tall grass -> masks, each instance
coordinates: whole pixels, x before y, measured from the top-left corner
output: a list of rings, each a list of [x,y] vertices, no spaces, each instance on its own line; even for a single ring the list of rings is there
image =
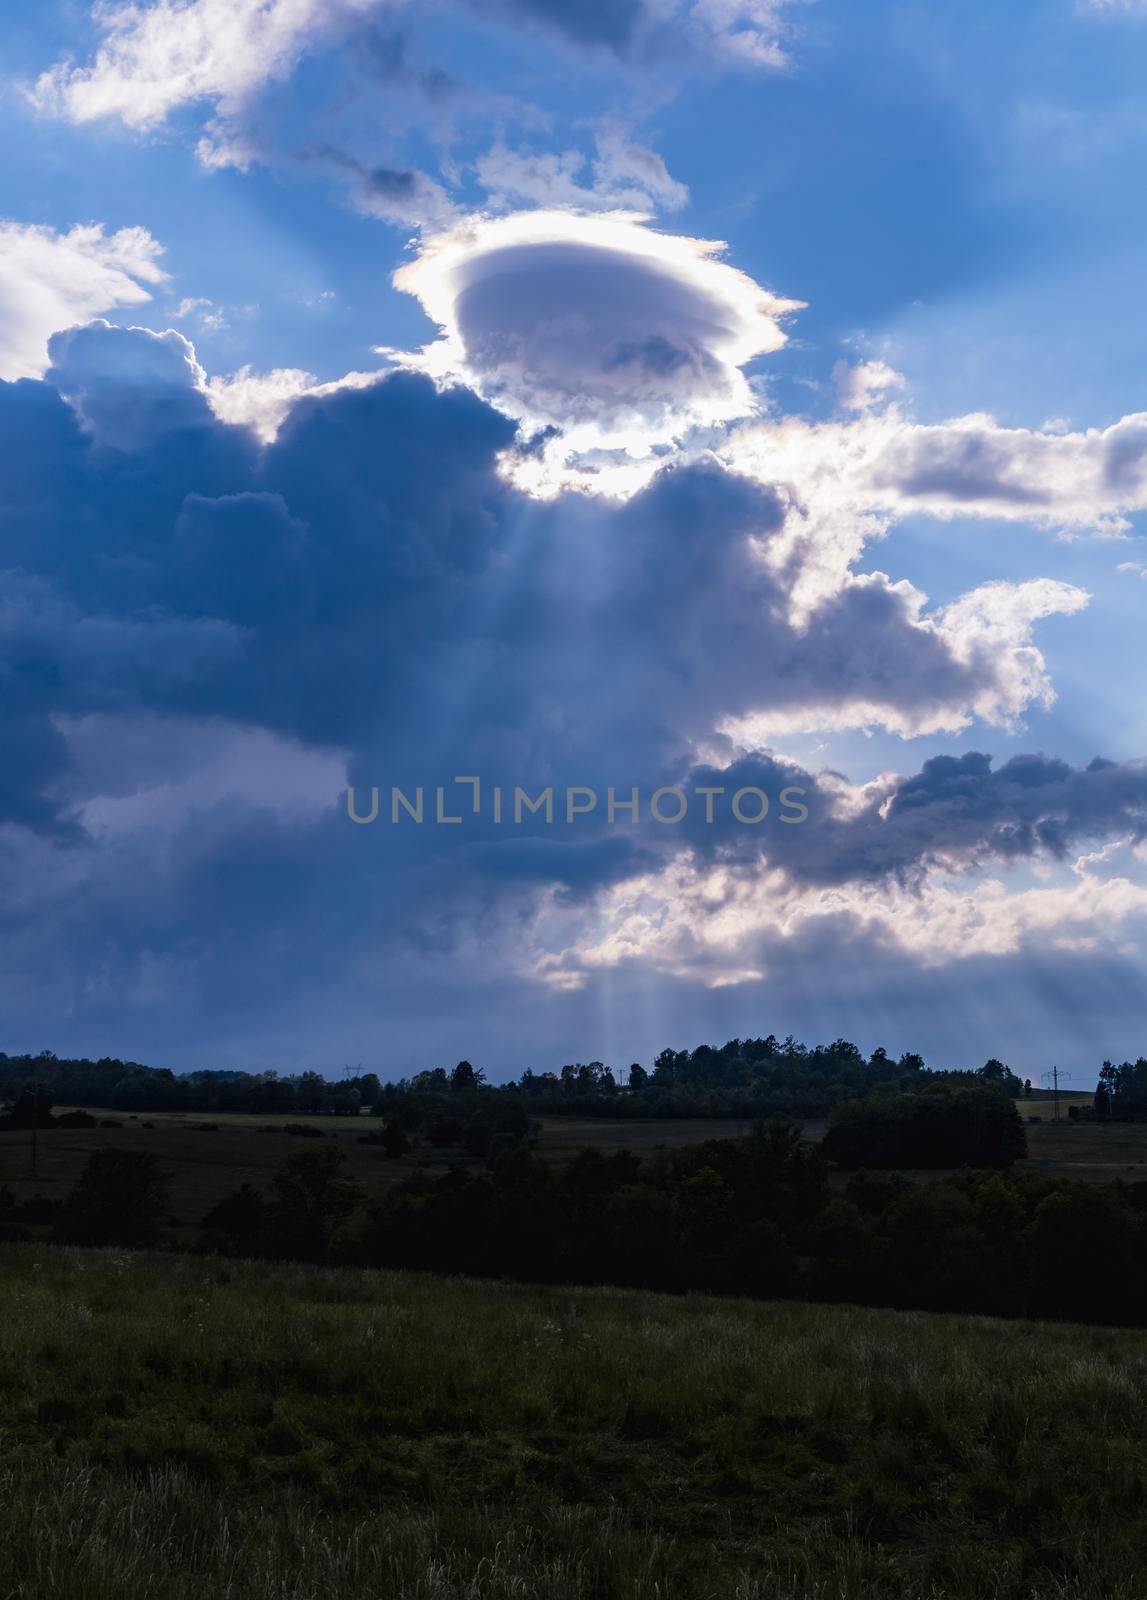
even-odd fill
[[[1136,1332],[589,1289],[568,1290],[164,1256],[9,1247],[0,1252],[0,1595],[15,1600],[198,1600],[213,1597],[614,1600],[1133,1600],[1147,1556],[1147,1335]]]

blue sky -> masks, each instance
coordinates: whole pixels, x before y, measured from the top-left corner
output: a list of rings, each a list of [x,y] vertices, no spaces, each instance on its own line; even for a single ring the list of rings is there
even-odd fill
[[[0,784],[0,993],[12,1048],[113,1053],[163,1064],[336,1069],[348,1059],[391,1075],[467,1054],[495,1075],[771,1031],[921,1051],[938,1066],[1005,1056],[1026,1073],[1139,1054],[1147,880],[1144,672],[1147,327],[1143,315],[1146,6],[1130,0],[999,5],[760,0],[163,0],[131,7],[17,1],[10,8],[0,134],[11,151],[0,195],[0,725],[8,775]],[[600,790],[601,807],[566,824],[389,825],[389,784],[447,786],[462,772],[492,786]],[[774,801],[767,824],[693,827],[703,775],[752,778]],[[685,825],[610,826],[601,815],[607,785],[680,788],[692,806]],[[359,829],[346,816],[346,788],[382,788],[384,820]],[[775,819],[785,782],[808,795],[809,820],[788,832]]]

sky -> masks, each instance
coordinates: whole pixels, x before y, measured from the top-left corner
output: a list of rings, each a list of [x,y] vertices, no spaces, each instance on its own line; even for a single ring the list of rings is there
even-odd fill
[[[1126,0],[433,0],[9,0],[0,100],[0,346],[0,1046],[194,1067],[406,1073],[467,1057],[496,1080],[577,1060],[648,1063],[659,1050],[771,1033],[920,1053],[935,1067],[973,1067],[996,1055],[1036,1080],[1055,1063],[1087,1087],[1103,1061],[1142,1053],[1147,917],[1147,639],[1147,321],[1144,317],[1147,2]]]

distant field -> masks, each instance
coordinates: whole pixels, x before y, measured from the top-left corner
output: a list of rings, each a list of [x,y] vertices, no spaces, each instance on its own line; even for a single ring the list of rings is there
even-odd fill
[[[1147,1180],[1147,1124],[1095,1123],[1075,1123],[1065,1119],[1058,1124],[1048,1121],[1027,1127],[1029,1155],[1025,1166],[1032,1170],[1085,1179],[1139,1181]]]
[[[614,1290],[535,1288],[455,1279],[24,1246],[0,1246],[0,1376],[4,1389],[4,1458],[0,1468],[0,1595],[9,1600],[813,1600],[1141,1600],[1147,1532],[1147,1333]]]
[[[29,1134],[0,1133],[0,1184],[7,1184],[21,1200],[37,1192],[62,1198],[76,1178],[90,1152],[107,1147],[145,1148],[157,1155],[172,1174],[172,1217],[176,1230],[193,1229],[220,1198],[246,1181],[261,1187],[288,1153],[312,1146],[281,1131],[285,1122],[311,1122],[334,1137],[347,1152],[353,1177],[374,1195],[421,1169],[436,1176],[453,1162],[476,1166],[457,1153],[424,1149],[395,1161],[379,1147],[359,1144],[356,1136],[379,1128],[370,1117],[255,1117],[246,1115],[150,1114],[137,1117],[96,1109],[95,1113],[124,1123],[122,1129],[50,1130],[39,1138],[39,1179],[30,1178]],[[1026,1124],[1030,1155],[1021,1168],[1094,1181],[1147,1181],[1147,1124],[1085,1124],[1068,1121]],[[604,1150],[629,1149],[640,1155],[708,1140],[744,1136],[751,1123],[734,1119],[586,1119],[544,1118],[537,1146],[540,1153],[563,1161],[588,1144]],[[819,1140],[826,1124],[806,1124],[806,1137]],[[262,1134],[255,1129],[268,1122],[280,1131]],[[218,1124],[218,1131],[199,1131],[202,1122]]]
[[[571,1154],[586,1146],[609,1150],[627,1149],[637,1152],[647,1152],[658,1147],[675,1148],[708,1140],[744,1137],[751,1131],[752,1119],[584,1119],[552,1117],[541,1119],[542,1131],[538,1146],[542,1153],[558,1155]]]
[[[1054,1112],[1054,1096],[1051,1090],[1038,1089],[1029,1096],[1023,1096],[1017,1103],[1022,1114],[1033,1114],[1051,1118]],[[1094,1092],[1077,1090],[1073,1091],[1061,1090],[1059,1096],[1061,1116],[1066,1117],[1070,1106],[1074,1104],[1080,1107],[1091,1107],[1094,1102]]]
[[[380,1127],[365,1109],[357,1114],[339,1115],[322,1115],[303,1113],[268,1113],[189,1111],[160,1111],[139,1113],[137,1120],[188,1127],[204,1122],[218,1122],[224,1128],[255,1128],[263,1126],[283,1127],[290,1123],[312,1122],[326,1131],[367,1133]],[[134,1115],[125,1111],[84,1105],[83,1109],[100,1118],[125,1121]],[[54,1108],[57,1112],[74,1108],[61,1103]]]
[[[149,1117],[130,1122],[120,1113],[116,1119],[124,1122],[122,1129],[48,1130],[39,1135],[39,1179],[30,1177],[30,1142],[28,1133],[0,1133],[0,1184],[6,1184],[20,1200],[37,1193],[61,1199],[79,1174],[89,1154],[100,1148],[145,1149],[157,1156],[172,1175],[171,1210],[177,1228],[195,1228],[217,1201],[246,1181],[264,1188],[272,1172],[291,1152],[314,1147],[314,1143],[279,1132],[259,1134],[248,1119]],[[448,1162],[432,1151],[394,1161],[381,1147],[358,1144],[352,1133],[340,1132],[338,1138],[349,1159],[351,1175],[370,1193],[378,1193],[423,1166],[434,1174],[447,1171]],[[219,1121],[219,1132],[197,1132],[197,1121]],[[320,1119],[325,1132],[340,1119]],[[358,1131],[369,1132],[372,1125],[364,1118]],[[144,1121],[154,1121],[154,1128],[144,1128]]]

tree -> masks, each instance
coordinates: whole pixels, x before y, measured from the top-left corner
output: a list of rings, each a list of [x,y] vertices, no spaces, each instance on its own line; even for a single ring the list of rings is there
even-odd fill
[[[141,1151],[105,1149],[93,1152],[67,1198],[56,1223],[58,1235],[67,1242],[92,1245],[147,1245],[159,1237],[166,1210],[170,1178],[153,1154]]]
[[[635,1062],[629,1067],[628,1082],[629,1088],[634,1091],[639,1091],[645,1088],[649,1080],[649,1075],[640,1063]]]
[[[381,1137],[383,1146],[389,1156],[397,1159],[410,1151],[411,1144],[400,1123],[393,1119],[386,1123]]]
[[[47,1128],[54,1126],[55,1120],[52,1115],[52,1096],[44,1090],[27,1087],[19,1095],[7,1116],[2,1119],[2,1125],[11,1130],[29,1130],[34,1127]]]
[[[328,1090],[327,1082],[317,1072],[307,1071],[302,1074],[298,1082],[297,1100],[298,1108],[302,1111],[317,1112],[321,1110]]]
[[[938,1084],[921,1093],[870,1098],[837,1104],[822,1146],[825,1156],[846,1169],[950,1168],[963,1167],[1005,1168],[1026,1154],[1026,1135],[1014,1101],[994,1088]]]
[[[463,1060],[459,1062],[453,1071],[450,1078],[450,1086],[453,1091],[465,1091],[477,1088],[481,1080],[481,1076],[468,1061]]]
[[[981,1080],[999,1087],[1012,1098],[1018,1098],[1023,1088],[1021,1081],[1007,1066],[996,1058],[992,1058],[975,1074]]]
[[[272,1178],[269,1214],[269,1234],[273,1253],[322,1262],[327,1261],[336,1253],[346,1222],[365,1197],[358,1185],[345,1176],[346,1152],[332,1144],[290,1155]]]

